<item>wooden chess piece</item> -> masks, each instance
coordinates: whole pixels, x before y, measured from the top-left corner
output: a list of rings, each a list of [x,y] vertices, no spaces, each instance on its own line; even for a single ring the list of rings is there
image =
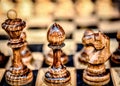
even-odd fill
[[[34,11],[33,13],[34,9],[33,11],[34,6],[32,5],[34,5],[32,1],[30,0],[16,0],[17,4],[16,5],[16,9],[18,12],[20,17],[21,17],[25,19],[32,19],[30,18],[34,16],[33,15]]]
[[[23,21],[19,18],[17,18],[17,14],[16,11],[12,10],[9,10],[7,14],[8,19],[3,23],[2,24],[2,28],[7,32],[10,37],[10,39],[8,43],[8,45],[12,48],[13,54],[12,65],[6,72],[5,77],[8,84],[13,85],[23,85],[27,84],[31,82],[33,78],[33,74],[31,70],[26,67],[28,66],[25,66],[22,62],[20,51],[21,51],[21,47],[27,44],[26,43],[26,42],[22,40],[24,38],[21,38],[21,34],[23,29],[24,29],[26,25],[25,21]]]
[[[91,52],[88,56],[88,65],[87,69],[84,70],[83,75],[83,81],[88,84],[91,85],[103,85],[107,84],[110,80],[110,73],[107,71],[106,71],[104,63],[107,61],[110,56],[110,40],[107,36],[100,32],[96,33],[90,34],[87,33],[82,40],[84,44],[85,45],[89,47],[93,47],[94,49],[93,51],[91,48],[92,54]]]
[[[25,64],[23,65],[27,65],[27,63],[30,63],[32,59],[32,55],[30,51],[27,46],[27,43],[25,44],[21,47],[21,52],[20,53],[22,57],[22,62]],[[22,41],[27,42],[26,39],[26,34],[27,33],[23,32],[22,31],[20,39],[21,37],[22,39]]]
[[[118,10],[117,12],[117,8],[116,10],[113,6],[112,0],[97,0],[96,3],[96,14],[101,18],[105,18],[103,19],[108,18],[118,17],[119,15]]]
[[[56,8],[54,14],[55,18],[66,19],[72,19],[73,18],[75,14],[73,2],[70,0],[57,0]],[[69,12],[68,13],[68,11],[69,11]]]
[[[94,48],[91,46],[87,46],[86,43],[85,45],[83,41],[84,48],[83,48],[81,52],[80,50],[79,61],[82,63],[87,64],[89,59],[88,60],[89,56],[88,58],[89,54],[91,54],[93,52]],[[91,30],[86,30],[83,37],[82,36],[82,40],[86,38],[85,37],[88,35],[91,35],[95,33]]]
[[[78,16],[83,17],[87,17],[91,16],[94,10],[94,5],[91,0],[77,0],[75,4],[76,4],[75,7],[76,11],[78,15]]]
[[[45,54],[45,61],[48,65],[52,65],[53,63],[53,51],[51,49],[46,56]],[[68,61],[68,57],[61,49],[61,60],[62,64],[66,64]]]
[[[119,64],[120,64],[120,31],[118,31],[117,36],[117,40],[119,43],[119,45],[115,52],[113,52],[112,56],[111,54],[111,59],[114,63]]]
[[[55,23],[55,24],[52,25],[49,29],[47,35],[47,39],[49,43],[48,45],[51,49],[52,47],[53,53],[53,63],[51,67],[45,74],[45,81],[49,82],[50,83],[59,83],[57,84],[62,83],[68,82],[71,78],[70,75],[70,73],[62,63],[60,57],[61,59],[61,48],[64,47],[65,44],[63,42],[65,39],[65,33],[63,29],[60,25]]]
[[[51,16],[52,15],[54,11],[54,6],[55,8],[54,4],[55,3],[53,3],[49,0],[36,0],[36,1],[35,5],[36,3],[35,8],[35,12],[37,16],[46,17]],[[50,6],[48,7],[45,6]]]

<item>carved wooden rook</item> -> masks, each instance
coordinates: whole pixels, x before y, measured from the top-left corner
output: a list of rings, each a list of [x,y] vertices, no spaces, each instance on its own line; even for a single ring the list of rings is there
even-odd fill
[[[8,84],[13,85],[23,85],[27,84],[32,81],[33,77],[33,74],[31,70],[29,69],[24,65],[23,65],[21,56],[20,51],[22,46],[26,45],[26,43],[21,36],[22,31],[25,27],[26,25],[25,21],[20,20],[22,19],[17,18],[17,14],[16,11],[12,10],[9,10],[7,14],[8,18],[3,24],[2,22],[2,28],[7,32],[10,37],[10,39],[8,43],[8,45],[12,48],[13,52],[13,58],[12,65],[7,71],[5,75],[6,80]]]
[[[110,80],[110,76],[109,72],[105,69],[105,65],[104,64],[108,59],[110,56],[110,41],[108,37],[100,32],[96,33],[95,33],[91,31],[86,31],[82,40],[84,45],[86,46],[87,49],[88,47],[88,51],[85,52],[86,57],[87,56],[86,58],[88,62],[88,66],[87,69],[84,70],[83,75],[83,81],[88,84],[91,85],[103,85],[107,84]]]
[[[119,43],[119,45],[115,52],[113,52],[112,56],[111,54],[111,59],[114,63],[119,64],[120,64],[120,31],[118,31],[117,36],[117,40]]]
[[[70,78],[70,73],[66,68],[61,62],[61,48],[64,47],[65,44],[63,42],[65,39],[65,33],[61,26],[60,25],[55,23],[55,24],[52,25],[49,29],[47,35],[47,39],[49,43],[48,45],[51,49],[52,47],[53,53],[53,63],[51,67],[45,74],[45,81],[46,81],[50,83],[64,83],[69,81],[71,77]]]

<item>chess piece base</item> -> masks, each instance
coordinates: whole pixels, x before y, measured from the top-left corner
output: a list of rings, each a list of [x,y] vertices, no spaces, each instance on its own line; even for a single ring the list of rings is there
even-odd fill
[[[58,68],[56,68],[52,67],[50,70],[45,73],[45,81],[49,82],[50,83],[56,83],[54,84],[59,83],[63,83],[67,82],[71,79],[70,74],[70,73],[67,69],[66,71],[66,67],[62,66]]]
[[[73,77],[67,82],[63,83],[55,83],[57,84],[53,83],[50,83],[46,81],[42,78],[46,77],[44,76],[45,72],[49,69],[47,68],[41,68],[38,72],[35,86],[77,86],[77,85],[76,81],[77,83],[76,79],[77,81],[76,77],[77,79],[76,75],[76,71],[74,67],[67,67],[67,70],[71,73],[69,74]]]
[[[18,67],[18,70],[14,70],[16,69],[11,67],[6,73],[5,78],[6,76],[6,82],[11,85],[24,85],[30,83],[33,79],[33,75],[32,71],[26,68],[24,70],[20,70]]]
[[[110,74],[107,72],[101,73],[103,74],[96,75],[88,74],[86,70],[84,70],[83,75],[83,81],[88,84],[91,85],[103,85],[107,84],[110,80]]]

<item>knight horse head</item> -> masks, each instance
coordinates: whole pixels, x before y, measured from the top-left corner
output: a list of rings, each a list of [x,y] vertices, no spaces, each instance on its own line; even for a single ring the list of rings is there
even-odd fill
[[[107,60],[110,55],[110,50],[109,46],[110,46],[109,38],[105,35],[99,31],[100,32],[95,33],[91,30],[89,30],[85,31],[85,32],[82,40],[84,45],[87,47],[91,46],[92,48],[93,46],[94,50],[89,57],[90,58],[94,56],[95,54],[96,58],[106,58],[103,60]]]

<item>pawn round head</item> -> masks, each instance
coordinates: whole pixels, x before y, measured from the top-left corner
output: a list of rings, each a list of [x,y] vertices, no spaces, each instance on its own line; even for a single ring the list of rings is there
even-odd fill
[[[63,29],[59,24],[55,23],[49,28],[47,35],[47,39],[50,44],[55,45],[61,45],[65,39],[65,33]]]

